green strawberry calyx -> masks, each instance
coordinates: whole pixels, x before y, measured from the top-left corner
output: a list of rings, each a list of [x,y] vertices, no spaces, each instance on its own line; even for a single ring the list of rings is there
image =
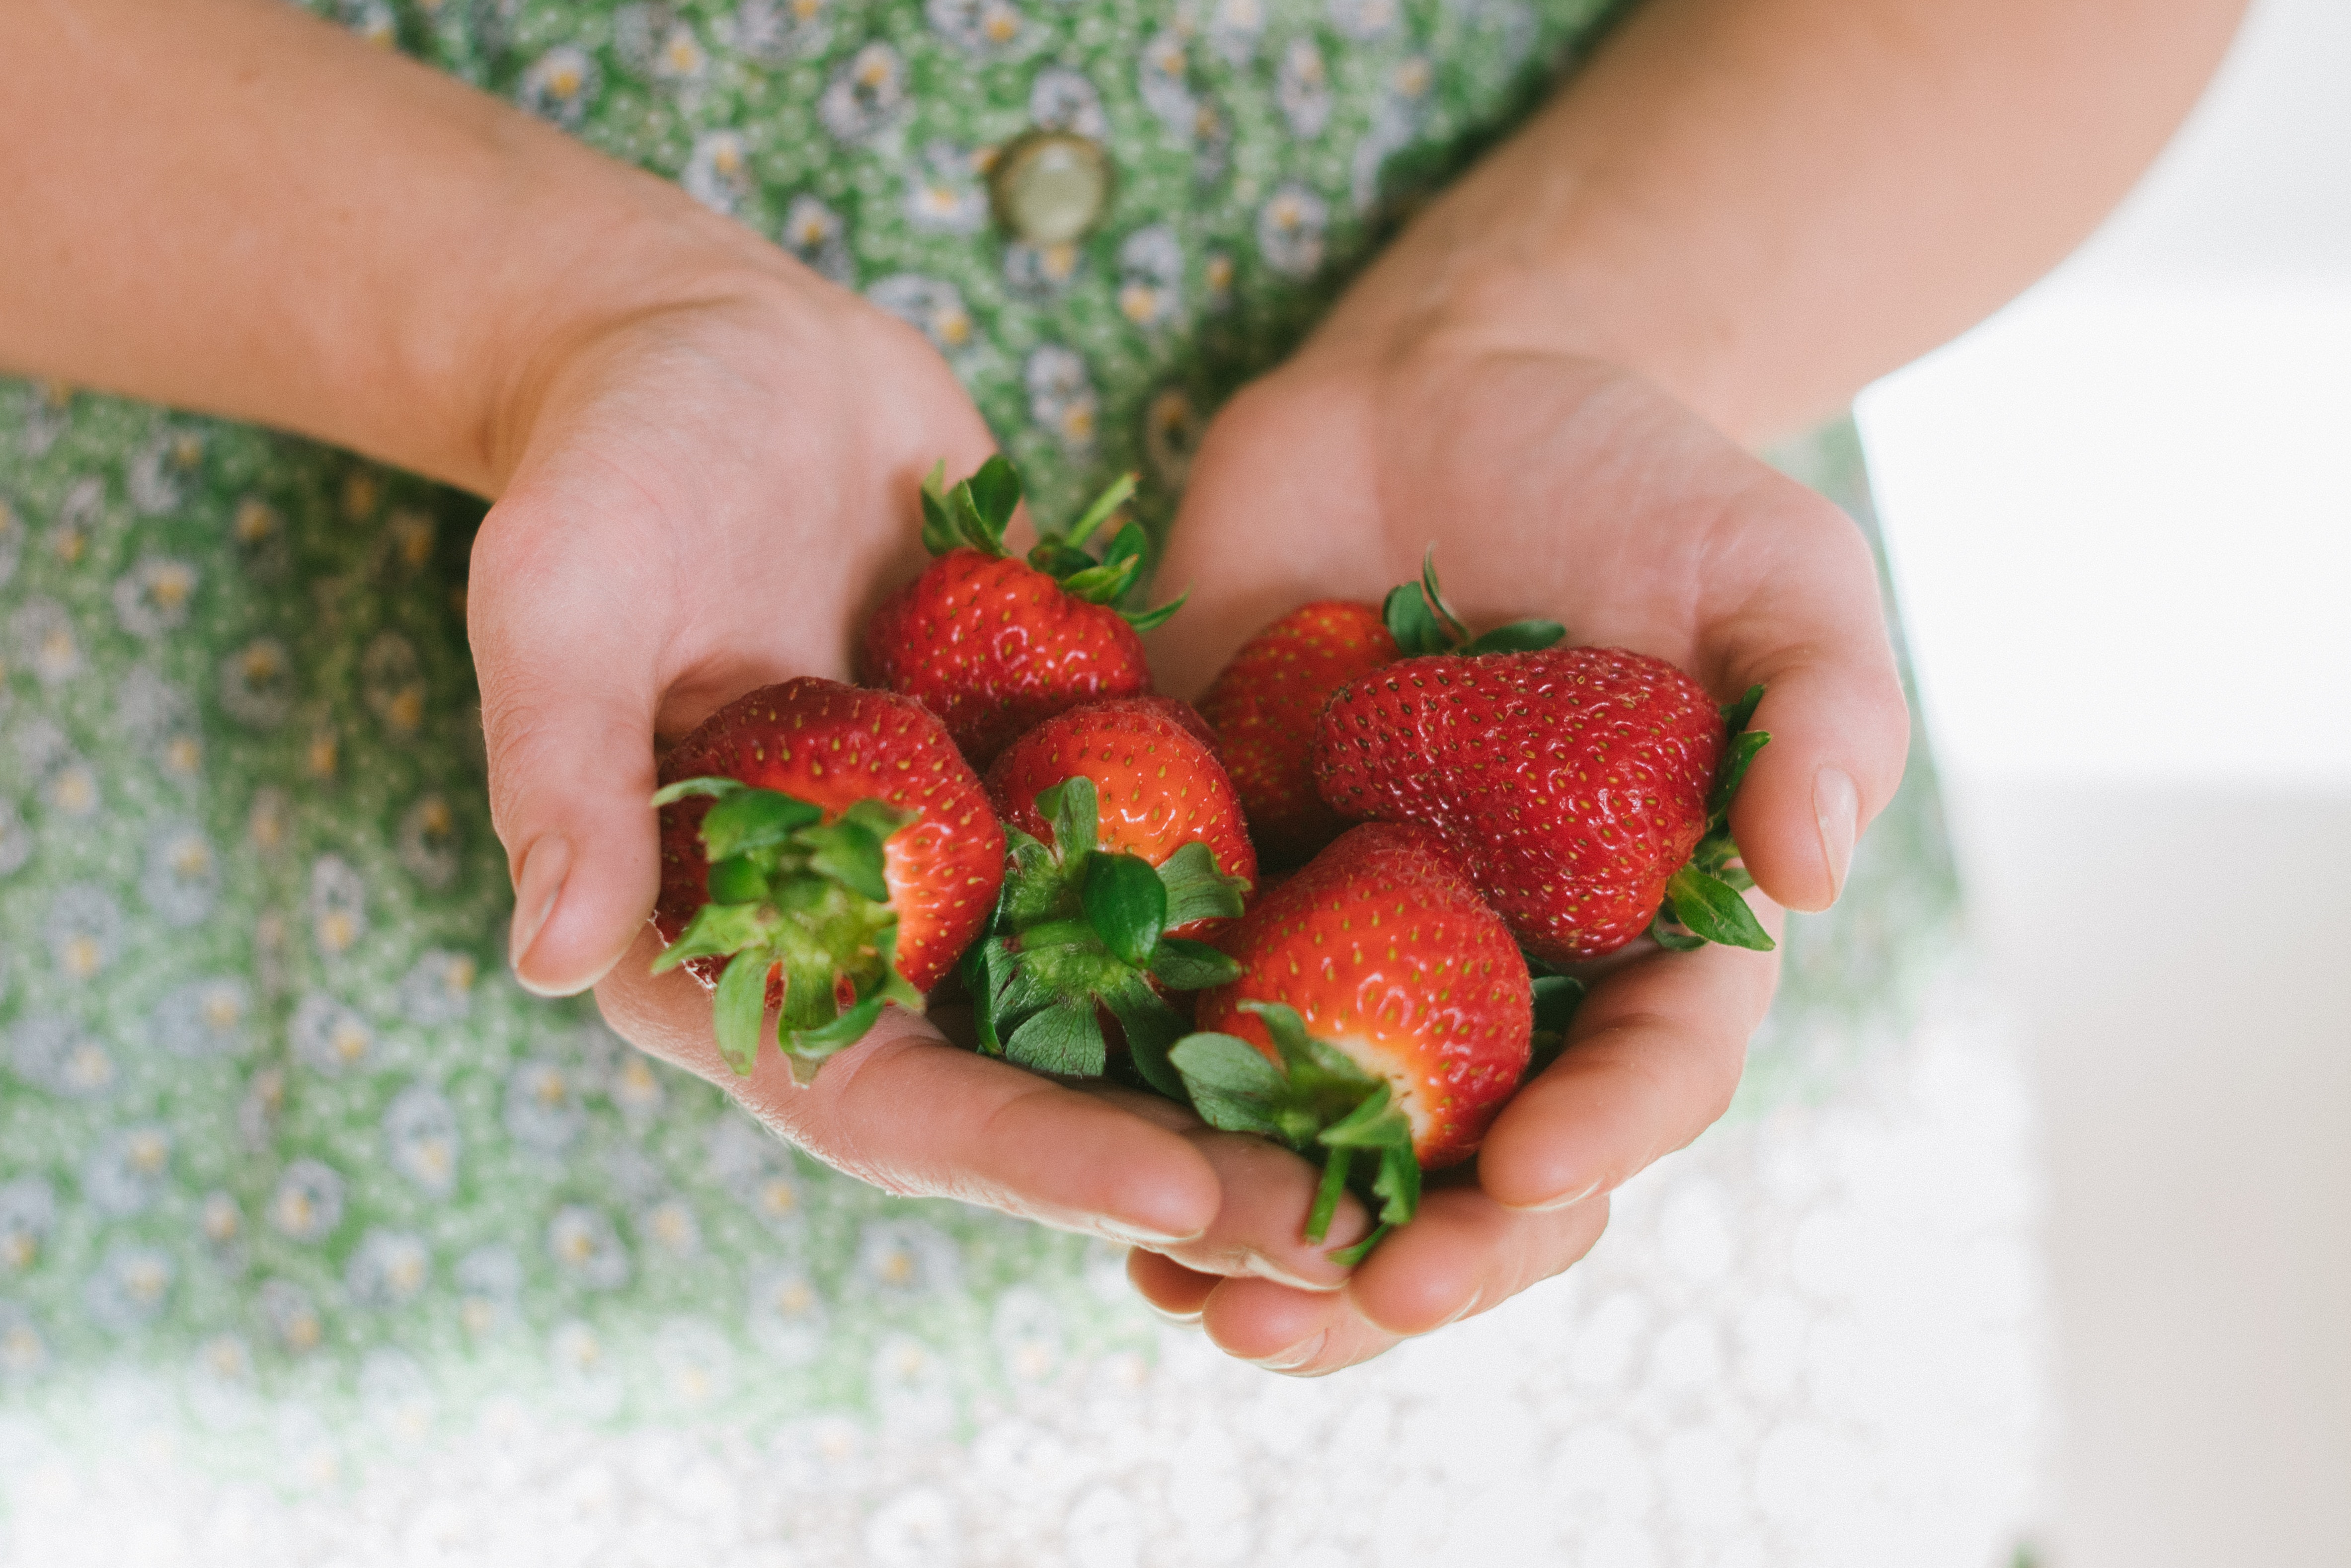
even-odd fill
[[[888,1002],[921,1012],[925,998],[902,976],[896,961],[897,918],[884,877],[884,843],[916,815],[875,800],[859,801],[829,823],[821,807],[783,793],[748,786],[732,778],[705,776],[669,784],[652,797],[656,808],[695,795],[715,800],[698,828],[709,863],[708,900],[652,965],[657,975],[695,958],[726,957],[714,997],[714,1025],[720,1052],[737,1074],[748,1075],[768,1034],[766,1016],[767,978],[780,967],[784,990],[775,1038],[799,1083],[810,1082],[824,1059],[861,1039]]]
[[[1130,518],[1115,530],[1099,559],[1084,548],[1094,534],[1134,495],[1138,476],[1129,472],[1113,482],[1066,530],[1044,532],[1026,557],[1028,566],[1052,577],[1065,593],[1086,602],[1113,607],[1140,633],[1164,624],[1183,606],[1186,594],[1149,611],[1121,607],[1140,589],[1149,551],[1149,539],[1141,524]],[[936,464],[922,483],[923,541],[934,556],[969,547],[993,558],[1009,558],[1003,537],[1022,496],[1022,483],[1013,464],[1000,454],[990,457],[975,473],[950,488],[944,486],[945,462]]]
[[[1386,1079],[1364,1069],[1337,1047],[1310,1035],[1297,1012],[1285,1004],[1250,1001],[1239,1005],[1260,1018],[1281,1059],[1278,1064],[1246,1039],[1216,1032],[1195,1033],[1177,1043],[1169,1054],[1198,1115],[1218,1129],[1263,1135],[1322,1162],[1322,1179],[1303,1234],[1309,1241],[1321,1242],[1350,1179],[1364,1180],[1366,1206],[1374,1206],[1378,1223],[1364,1240],[1331,1255],[1344,1265],[1358,1262],[1395,1227],[1410,1221],[1416,1210],[1422,1175],[1412,1147],[1412,1125]],[[1361,1151],[1373,1156],[1367,1173],[1357,1171],[1354,1158]]]
[[[1534,618],[1514,621],[1474,637],[1442,597],[1434,567],[1434,544],[1426,550],[1420,579],[1399,585],[1389,592],[1383,604],[1383,618],[1403,658],[1447,653],[1478,654],[1531,651],[1551,647],[1566,637],[1566,628],[1559,622]]]
[[[1776,946],[1740,895],[1755,884],[1739,860],[1740,851],[1728,820],[1738,792],[1756,755],[1771,739],[1770,733],[1749,727],[1765,690],[1759,683],[1721,711],[1729,735],[1708,797],[1707,830],[1690,857],[1668,881],[1666,896],[1648,934],[1662,946],[1673,950],[1691,950],[1710,941],[1763,952]]]
[[[1196,990],[1238,978],[1237,962],[1207,943],[1165,934],[1198,919],[1241,915],[1246,881],[1222,874],[1207,844],[1186,843],[1156,868],[1139,857],[1098,848],[1098,797],[1093,781],[1080,775],[1039,793],[1035,804],[1053,830],[1051,846],[1009,827],[1007,876],[987,934],[966,956],[962,965],[981,1050],[1041,1071],[1087,1076],[1104,1075],[1110,1055],[1099,1016],[1104,1009],[1120,1023],[1134,1069],[1153,1089],[1180,1099],[1184,1089],[1166,1055],[1186,1025],[1162,992]]]

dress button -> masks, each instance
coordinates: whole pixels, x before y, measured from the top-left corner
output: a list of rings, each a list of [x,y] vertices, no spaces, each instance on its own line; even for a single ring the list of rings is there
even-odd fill
[[[1019,240],[1041,248],[1067,244],[1081,236],[1098,222],[1107,207],[1113,182],[1112,161],[1101,144],[1088,138],[1061,130],[1035,130],[1004,147],[988,172],[991,202],[997,223]]]

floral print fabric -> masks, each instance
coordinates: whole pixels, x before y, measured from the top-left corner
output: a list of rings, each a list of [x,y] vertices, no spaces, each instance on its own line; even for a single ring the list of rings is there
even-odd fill
[[[312,443],[53,387],[0,383],[0,1403],[69,1431],[96,1419],[91,1390],[134,1366],[234,1465],[429,1429],[495,1388],[590,1422],[778,1417],[841,1407],[945,1431],[978,1393],[1039,1378],[1086,1349],[1144,1343],[1113,1251],[950,1205],[896,1201],[819,1168],[728,1108],[716,1090],[640,1058],[579,1002],[542,1002],[513,985],[500,947],[511,898],[484,799],[482,739],[463,629],[464,566],[479,504]],[[963,378],[1051,517],[1121,467],[1140,467],[1163,519],[1206,415],[1301,332],[1400,210],[1532,102],[1603,7],[1502,0],[745,0],[732,6],[362,0],[318,7],[661,173],[926,332]],[[1924,774],[1863,858],[1844,911],[1794,942],[1793,987],[1752,1092],[1780,1097],[1817,1087],[1899,1007],[1908,960],[1949,924],[1950,888]],[[1031,126],[1099,138],[1117,171],[1108,218],[1081,243],[1042,250],[1008,242],[991,223],[984,178],[994,149]],[[1865,504],[1850,444],[1804,457],[1849,505]]]

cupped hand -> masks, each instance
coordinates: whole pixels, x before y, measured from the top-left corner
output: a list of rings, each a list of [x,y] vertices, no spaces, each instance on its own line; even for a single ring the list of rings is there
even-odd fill
[[[1432,543],[1447,595],[1473,628],[1531,615],[1563,620],[1574,643],[1618,645],[1673,661],[1725,701],[1760,682],[1767,691],[1754,723],[1772,734],[1743,786],[1732,820],[1767,925],[1778,929],[1776,905],[1818,910],[1840,893],[1857,835],[1899,784],[1908,727],[1868,546],[1851,521],[1819,496],[1778,474],[1637,377],[1586,357],[1517,347],[1510,332],[1428,331],[1403,341],[1346,331],[1344,315],[1287,365],[1242,391],[1214,421],[1193,467],[1164,572],[1195,595],[1154,649],[1166,690],[1193,695],[1255,628],[1309,598],[1377,599],[1416,572]],[[1285,1281],[1206,1243],[1135,1253],[1130,1274],[1163,1311],[1195,1319],[1229,1353],[1290,1372],[1329,1372],[1499,1301],[1576,1262],[1600,1235],[1608,1193],[1652,1160],[1691,1141],[1726,1108],[1776,980],[1776,957],[1722,948],[1672,954],[1644,945],[1602,965],[1561,1058],[1504,1108],[1474,1167],[1435,1184],[1416,1220],[1388,1237],[1353,1274],[1309,1263]],[[1314,1173],[1284,1154],[1260,1225],[1303,1220]],[[1351,1208],[1332,1240],[1343,1242],[1364,1221]]]
[[[656,943],[646,923],[659,879],[653,793],[656,750],[745,691],[800,674],[845,678],[853,632],[876,599],[920,570],[918,483],[935,462],[969,472],[995,443],[947,368],[921,336],[845,292],[780,264],[681,287],[654,307],[617,309],[563,343],[524,385],[513,470],[476,540],[468,595],[468,626],[482,690],[493,812],[518,889],[510,950],[517,974],[534,991],[568,994],[593,983],[606,1017],[632,1042],[725,1087],[779,1133],[829,1163],[897,1193],[957,1197],[1066,1228],[1167,1245],[1204,1231],[1221,1204],[1213,1168],[1162,1110],[1078,1091],[947,1045],[926,1020],[895,1011],[803,1090],[771,1050],[747,1079],[731,1073],[715,1049],[709,993],[683,971],[650,975]]]

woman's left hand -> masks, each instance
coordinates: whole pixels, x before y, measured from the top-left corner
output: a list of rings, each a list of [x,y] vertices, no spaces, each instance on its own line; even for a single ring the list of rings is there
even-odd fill
[[[1564,620],[1573,642],[1625,646],[1673,661],[1726,701],[1758,682],[1768,690],[1755,723],[1773,735],[1749,774],[1733,818],[1767,925],[1778,929],[1777,905],[1820,909],[1838,895],[1857,834],[1899,783],[1907,724],[1866,541],[1835,506],[1770,469],[1639,378],[1588,358],[1521,348],[1461,330],[1371,339],[1350,330],[1344,312],[1292,360],[1237,396],[1212,427],[1191,472],[1163,580],[1195,591],[1155,649],[1169,691],[1194,695],[1241,639],[1275,617],[1312,597],[1378,598],[1415,574],[1432,543],[1447,594],[1473,627],[1533,614]],[[1474,1165],[1433,1182],[1416,1220],[1393,1233],[1351,1274],[1298,1240],[1316,1180],[1308,1163],[1255,1140],[1203,1129],[1193,1134],[1226,1181],[1226,1213],[1195,1242],[1132,1255],[1134,1282],[1163,1312],[1197,1320],[1229,1354],[1300,1375],[1332,1371],[1501,1301],[1578,1261],[1604,1229],[1609,1192],[1658,1156],[1688,1143],[1726,1108],[1777,977],[1776,956],[1718,947],[1675,954],[1643,945],[1603,965],[1559,1060],[1509,1103]],[[1346,1245],[1368,1222],[1350,1199],[1327,1242]]]

